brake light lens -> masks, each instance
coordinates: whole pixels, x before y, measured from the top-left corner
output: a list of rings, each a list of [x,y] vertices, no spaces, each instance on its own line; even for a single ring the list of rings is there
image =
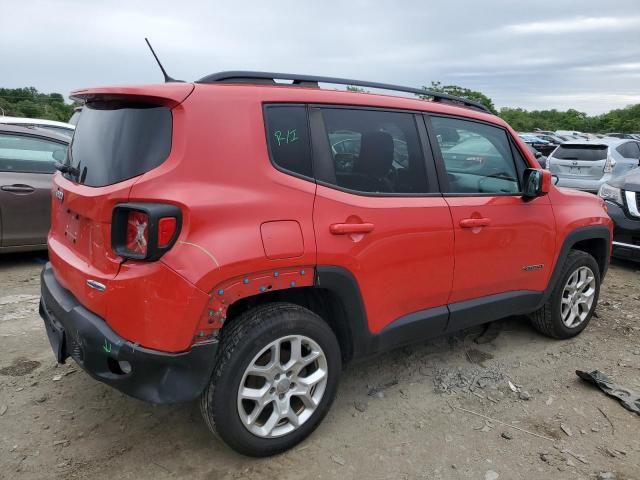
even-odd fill
[[[149,261],[156,261],[165,253],[173,247],[180,233],[182,225],[182,211],[178,206],[164,203],[143,203],[125,203],[116,205],[113,209],[111,231],[111,242],[114,253],[126,259]]]
[[[174,217],[164,217],[159,220],[158,225],[158,238],[157,242],[159,247],[166,247],[170,243],[173,238],[176,231],[177,225],[177,219]]]
[[[137,254],[146,255],[149,241],[149,218],[146,213],[134,210],[130,210],[127,218],[126,239],[126,249],[130,252]]]
[[[611,156],[612,155],[607,155],[607,157],[603,171],[605,173],[609,173],[613,172],[616,162]]]

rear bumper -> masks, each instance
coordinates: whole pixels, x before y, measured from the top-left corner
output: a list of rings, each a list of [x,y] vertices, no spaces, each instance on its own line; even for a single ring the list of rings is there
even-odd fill
[[[640,219],[630,219],[619,205],[607,202],[608,212],[614,223],[613,248],[612,253],[614,257],[638,261],[640,261]]]
[[[607,174],[600,179],[595,180],[591,179],[583,179],[579,178],[565,177],[558,175],[559,180],[557,186],[571,188],[588,192],[597,193],[602,184],[606,182],[611,179],[611,176]]]
[[[58,362],[63,363],[70,356],[91,376],[133,397],[157,404],[176,403],[197,398],[209,381],[214,366],[218,345],[217,340],[200,344],[183,353],[167,353],[140,347],[117,335],[102,319],[83,307],[71,293],[60,285],[54,276],[52,266],[48,263],[41,273],[41,291],[40,314],[43,319],[51,346]]]

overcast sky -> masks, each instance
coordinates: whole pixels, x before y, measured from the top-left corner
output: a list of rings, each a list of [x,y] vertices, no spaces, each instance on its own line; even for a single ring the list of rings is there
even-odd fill
[[[119,2],[104,0],[32,0],[16,2],[4,0],[0,20],[0,87],[33,86],[45,92],[56,91],[66,95],[74,89],[98,85],[159,82],[163,79],[142,38],[148,36],[171,76],[192,81],[212,72],[237,69],[289,72],[336,76],[418,86],[437,80],[479,90],[490,96],[498,107],[519,105],[528,109],[575,108],[592,114],[640,102],[640,0],[588,1],[538,0],[534,2],[493,0],[461,1],[446,0],[418,1],[276,1],[154,0]]]

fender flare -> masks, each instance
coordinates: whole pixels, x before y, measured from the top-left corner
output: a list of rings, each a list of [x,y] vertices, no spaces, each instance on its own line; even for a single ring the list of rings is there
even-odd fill
[[[372,348],[372,334],[369,329],[366,311],[358,283],[353,274],[345,268],[337,266],[325,266],[317,265],[315,287],[326,289],[339,298],[344,310],[343,314],[350,332],[352,346],[351,359],[360,358],[368,355]]]
[[[607,272],[609,264],[611,251],[611,236],[609,228],[604,225],[592,225],[590,226],[580,227],[568,233],[564,240],[556,261],[554,268],[541,301],[538,307],[542,307],[547,301],[551,295],[560,277],[565,261],[568,256],[570,251],[578,242],[586,240],[603,240],[605,248],[603,258],[595,258],[601,270],[600,277],[602,282]]]

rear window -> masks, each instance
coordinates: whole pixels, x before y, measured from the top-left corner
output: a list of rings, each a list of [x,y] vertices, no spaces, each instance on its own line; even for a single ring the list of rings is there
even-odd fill
[[[605,160],[607,157],[607,153],[608,147],[605,145],[579,145],[565,144],[558,147],[553,153],[553,157],[557,159],[570,160],[592,161]]]
[[[76,128],[70,150],[70,164],[78,169],[78,178],[72,179],[88,186],[96,187],[110,185],[140,175],[160,165],[168,156],[171,149],[172,115],[168,107],[145,104],[125,104],[110,102],[93,103],[84,106]]]

